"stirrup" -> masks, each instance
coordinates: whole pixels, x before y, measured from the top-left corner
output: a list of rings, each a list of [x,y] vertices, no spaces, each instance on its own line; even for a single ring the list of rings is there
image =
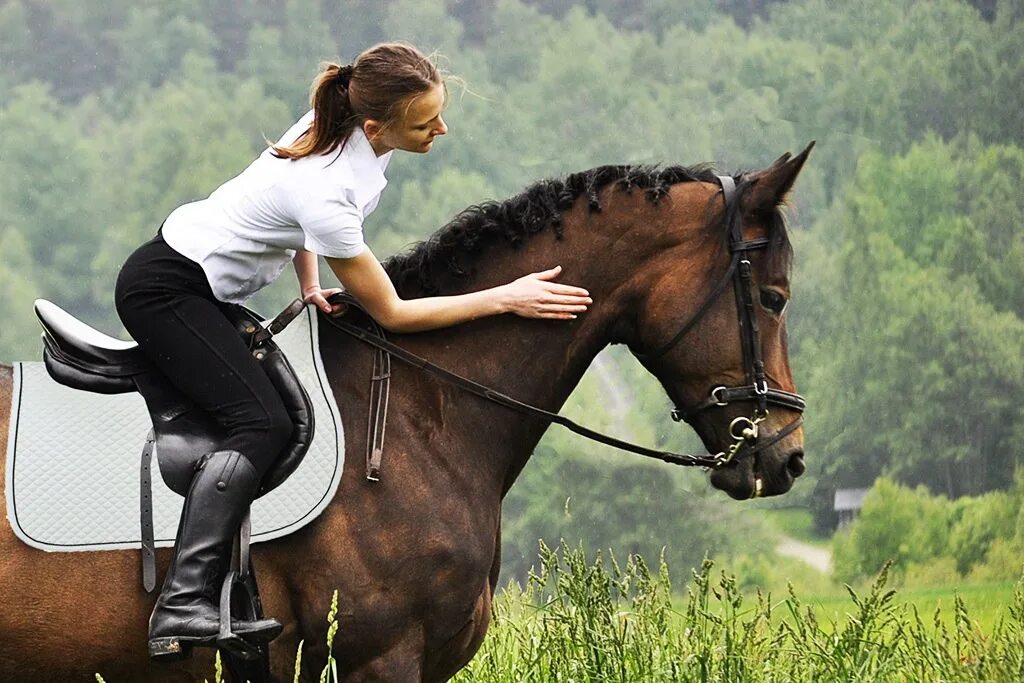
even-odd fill
[[[219,605],[220,611],[220,629],[217,639],[217,646],[245,661],[253,660],[268,656],[267,644],[277,636],[279,631],[268,638],[263,634],[253,639],[253,634],[240,635],[232,630],[232,610],[236,589],[241,589],[239,609],[243,612],[237,616],[248,621],[260,620],[264,618],[258,587],[252,570],[249,550],[251,527],[251,515],[246,513],[232,546],[231,568],[225,577],[221,589]]]
[[[231,611],[232,598],[235,587],[239,585],[244,589],[251,603],[253,598],[245,581],[239,582],[239,575],[237,571],[231,569],[225,578],[222,586],[220,598],[220,631],[216,640],[218,646],[245,660],[251,660],[258,659],[262,654],[260,646],[233,632],[231,625],[232,618]]]

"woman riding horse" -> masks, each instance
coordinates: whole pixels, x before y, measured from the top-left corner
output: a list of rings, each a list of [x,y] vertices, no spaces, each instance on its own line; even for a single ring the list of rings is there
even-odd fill
[[[227,436],[218,449],[200,458],[184,504],[170,567],[149,622],[149,656],[159,660],[181,659],[194,646],[215,646],[220,626],[215,598],[230,555],[230,544],[265,474],[289,439],[294,427],[276,390],[224,313],[276,279],[291,260],[305,301],[330,313],[338,311],[326,299],[337,290],[320,287],[317,256],[323,256],[342,284],[386,330],[408,332],[441,328],[481,317],[509,313],[532,318],[573,319],[592,302],[586,290],[553,282],[561,268],[525,275],[505,285],[454,296],[401,300],[385,271],[364,242],[362,222],[374,209],[387,182],[384,174],[394,149],[425,154],[448,129],[441,115],[447,98],[444,76],[428,57],[409,44],[385,43],[366,50],[350,65],[327,64],[312,85],[311,110],[240,174],[221,186],[206,199],[183,205],[171,213],[155,237],[138,248],[120,269],[115,292],[118,315],[145,355],[175,387],[224,426]],[[281,625],[273,619],[232,622],[233,632],[255,643],[267,643],[281,632]]]

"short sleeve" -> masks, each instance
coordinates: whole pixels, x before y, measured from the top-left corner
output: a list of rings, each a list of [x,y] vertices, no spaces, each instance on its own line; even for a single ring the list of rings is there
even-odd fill
[[[304,234],[304,248],[319,255],[338,258],[349,258],[359,255],[366,247],[363,236],[362,221],[362,212],[358,206],[342,197],[321,198],[311,197],[307,195],[300,200],[296,218]]]

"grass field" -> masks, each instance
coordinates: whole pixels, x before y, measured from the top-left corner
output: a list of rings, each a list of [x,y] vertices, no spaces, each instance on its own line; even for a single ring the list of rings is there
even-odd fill
[[[524,588],[512,583],[495,600],[492,625],[482,647],[470,664],[454,680],[458,683],[630,683],[676,681],[687,683],[841,683],[1018,683],[1024,679],[1024,581],[899,591],[888,588],[886,570],[872,583],[852,591],[840,588],[818,596],[803,596],[795,586],[776,593],[742,591],[734,576],[709,563],[674,585],[664,564],[652,573],[640,558],[630,558],[620,566],[613,558],[589,557],[581,550],[553,551],[541,544],[541,568]],[[328,662],[320,683],[337,683],[333,662]],[[336,602],[329,617],[329,642],[335,632]],[[219,672],[211,672],[210,681],[222,681]]]
[[[1024,584],[1000,584],[898,592],[888,589],[886,571],[863,591],[813,598],[800,597],[796,590],[780,596],[757,593],[744,596],[732,574],[717,572],[709,562],[687,582],[685,596],[675,595],[665,566],[652,575],[642,561],[631,560],[621,567],[610,561],[588,560],[582,551],[555,552],[542,549],[543,568],[524,591],[511,586],[494,606],[495,621],[481,650],[456,681],[489,683],[583,681],[788,682],[850,681],[855,682],[1018,682],[1024,679]]]
[[[895,595],[896,602],[901,608],[915,609],[922,618],[930,621],[938,613],[940,620],[949,627],[953,627],[957,596],[961,599],[966,607],[970,621],[986,633],[992,633],[999,619],[1009,617],[1008,607],[1013,604],[1015,585],[1014,581],[982,584],[969,584],[932,588],[899,589]],[[813,609],[819,621],[838,622],[847,617],[854,606],[846,591],[834,594],[803,597],[803,602]]]

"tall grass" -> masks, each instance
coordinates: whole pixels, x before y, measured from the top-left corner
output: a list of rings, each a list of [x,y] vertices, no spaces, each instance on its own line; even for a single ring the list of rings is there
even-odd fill
[[[482,647],[470,664],[453,679],[457,683],[639,682],[816,683],[822,682],[905,683],[1006,683],[1024,681],[1024,579],[1017,583],[1005,610],[986,633],[972,618],[964,601],[955,595],[950,619],[939,609],[925,616],[887,587],[888,567],[861,594],[849,587],[846,615],[835,619],[818,617],[811,607],[802,603],[791,585],[781,600],[759,591],[751,598],[745,598],[732,574],[716,571],[708,559],[694,573],[683,598],[674,598],[668,569],[663,560],[654,575],[639,556],[632,556],[622,565],[599,554],[589,561],[583,549],[553,550],[541,543],[540,570],[532,574],[525,588],[511,582],[494,604],[492,625]],[[319,683],[338,683],[337,666],[333,658],[323,667]],[[328,617],[328,649],[337,631],[337,592]],[[302,654],[301,643],[296,658],[296,683]],[[223,682],[219,661],[213,680]]]
[[[581,549],[556,552],[542,545],[540,571],[532,576],[525,590],[512,583],[494,605],[494,621],[481,650],[455,681],[496,683],[566,681],[677,681],[780,682],[861,681],[1006,682],[1024,680],[1024,583],[1018,583],[1005,615],[986,634],[972,621],[963,600],[955,598],[952,625],[946,625],[939,610],[925,618],[886,587],[887,568],[862,595],[851,589],[848,615],[841,620],[821,622],[791,589],[779,601],[761,592],[745,600],[733,576],[715,571],[708,560],[694,575],[680,606],[674,605],[668,571],[663,561],[654,575],[640,558],[632,557],[621,567],[612,558],[588,560]]]

